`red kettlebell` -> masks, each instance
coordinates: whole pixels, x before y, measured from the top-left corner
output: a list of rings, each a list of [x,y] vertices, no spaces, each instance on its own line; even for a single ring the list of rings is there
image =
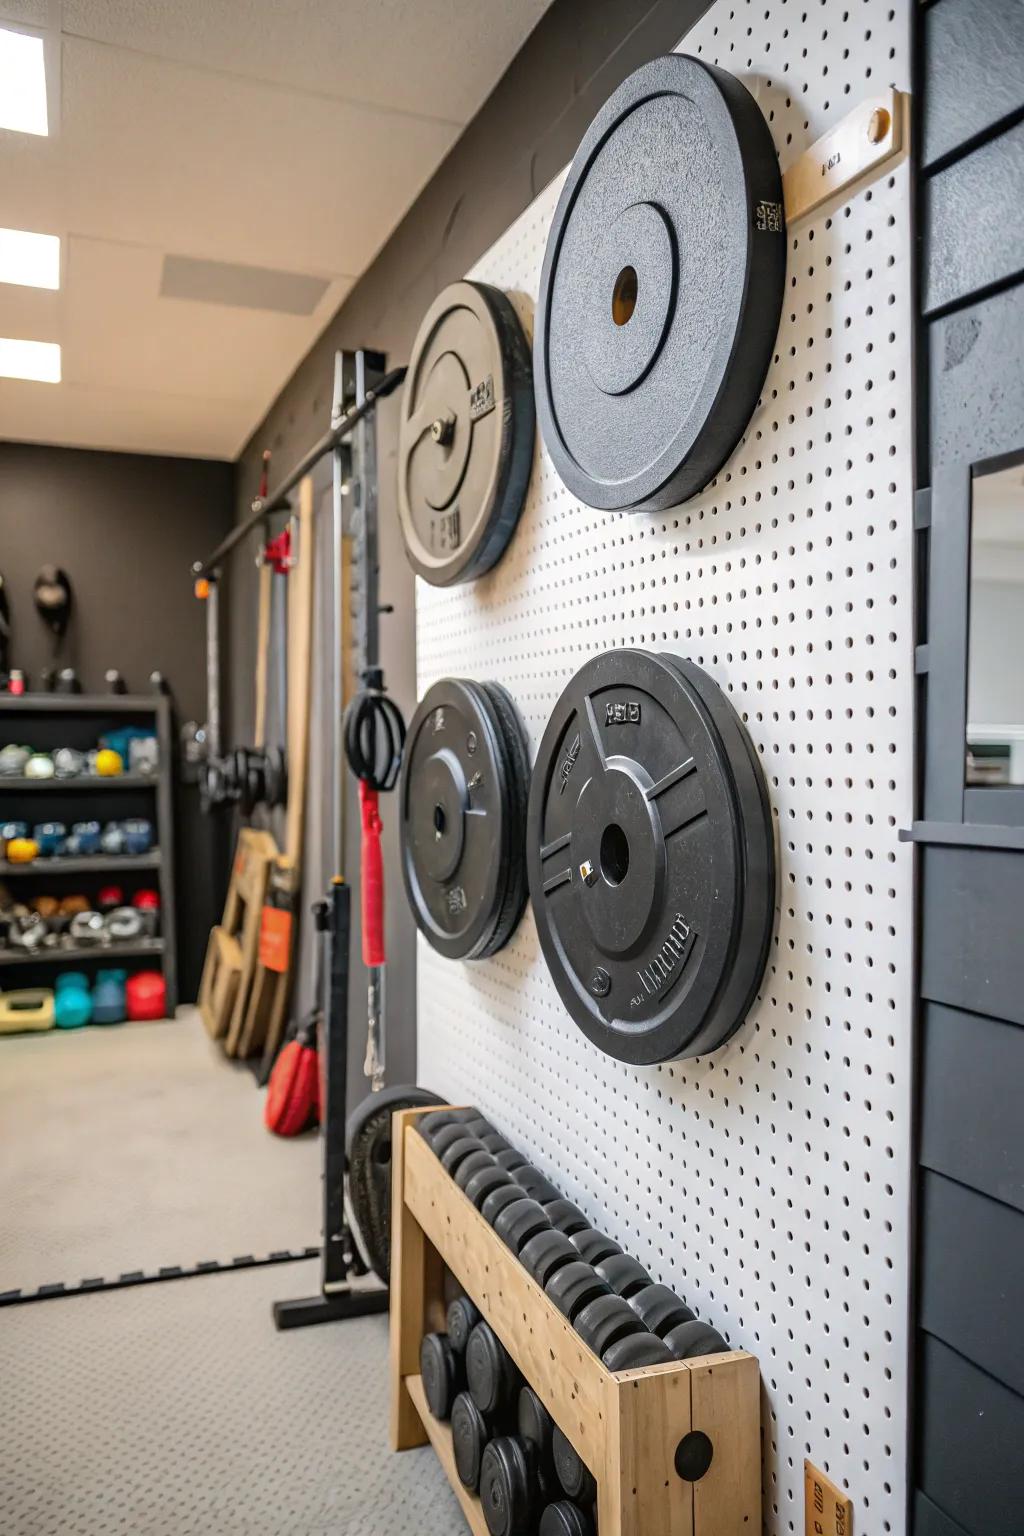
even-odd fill
[[[159,971],[142,971],[131,976],[126,983],[127,1016],[130,1021],[161,1020],[166,1016],[166,990],[164,976]]]

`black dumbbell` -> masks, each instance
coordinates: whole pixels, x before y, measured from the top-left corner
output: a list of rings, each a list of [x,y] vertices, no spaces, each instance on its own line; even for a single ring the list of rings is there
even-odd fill
[[[532,1443],[512,1436],[499,1436],[489,1442],[483,1453],[480,1476],[480,1497],[488,1530],[492,1536],[532,1536],[540,1500],[537,1471],[537,1453]]]
[[[495,1127],[482,1116],[478,1115],[466,1122],[467,1133],[483,1138],[485,1136],[495,1134]]]
[[[459,1111],[447,1109],[437,1109],[424,1114],[418,1117],[415,1123],[416,1130],[432,1147],[437,1136],[442,1130],[461,1122],[459,1118]]]
[[[671,1363],[675,1358],[665,1341],[650,1332],[643,1331],[625,1335],[606,1348],[602,1355],[602,1360],[607,1369],[613,1372],[624,1371],[654,1365]]]
[[[465,1353],[471,1331],[481,1319],[481,1315],[472,1301],[467,1296],[461,1295],[452,1300],[448,1307],[446,1317],[448,1339],[455,1351],[461,1355]]]
[[[589,1228],[589,1221],[580,1209],[572,1202],[564,1198],[560,1197],[552,1201],[542,1201],[551,1223],[554,1227],[567,1235]]]
[[[728,1352],[730,1347],[723,1337],[714,1328],[697,1320],[682,1323],[665,1334],[664,1342],[676,1360],[683,1360],[702,1356]]]
[[[465,1139],[466,1134],[464,1125],[454,1121],[445,1121],[435,1127],[432,1127],[424,1133],[427,1140],[432,1149],[438,1157],[442,1157],[447,1148],[459,1140]]]
[[[485,1418],[467,1391],[462,1391],[456,1397],[451,1410],[451,1426],[454,1458],[458,1475],[464,1487],[474,1492],[479,1488],[482,1455],[489,1436],[489,1429]]]
[[[547,1228],[539,1232],[526,1243],[520,1252],[519,1257],[525,1269],[538,1284],[544,1287],[551,1276],[563,1265],[577,1260],[576,1251],[564,1233],[553,1228]]]
[[[465,1192],[476,1208],[480,1210],[489,1194],[500,1188],[513,1188],[517,1197],[522,1196],[518,1186],[514,1185],[510,1175],[504,1170],[497,1166],[492,1157],[489,1164],[474,1171],[464,1186]]]
[[[420,1373],[424,1391],[431,1412],[438,1420],[445,1420],[449,1418],[454,1400],[463,1385],[463,1371],[461,1361],[454,1350],[447,1335],[438,1333],[427,1333],[421,1342],[420,1357]]]
[[[499,1133],[493,1130],[481,1137],[485,1145],[492,1153],[497,1154],[498,1152],[514,1150],[509,1142]]]
[[[604,1234],[590,1227],[568,1234],[581,1259],[590,1264],[596,1264],[622,1252],[620,1246]]]
[[[629,1303],[645,1326],[654,1334],[663,1337],[673,1328],[685,1322],[694,1320],[695,1314],[677,1295],[664,1285],[652,1284],[638,1290],[629,1296]]]
[[[553,1420],[537,1394],[530,1386],[524,1385],[520,1390],[517,1405],[517,1427],[520,1438],[533,1442],[537,1448],[539,1465],[542,1469],[553,1471],[552,1448]]]
[[[556,1476],[563,1490],[575,1503],[590,1507],[596,1498],[597,1490],[595,1479],[563,1433],[556,1424],[553,1431],[552,1448]]]
[[[538,1529],[538,1536],[594,1536],[595,1528],[592,1520],[586,1512],[570,1501],[562,1500],[547,1506],[542,1513]]]
[[[481,1208],[481,1212],[487,1222],[493,1227],[498,1216],[505,1207],[524,1198],[522,1188],[510,1180],[508,1184],[495,1188],[484,1198]]]
[[[652,1284],[652,1278],[638,1261],[626,1254],[619,1254],[595,1263],[595,1268],[617,1294],[626,1299],[642,1289]]]
[[[500,1166],[508,1171],[513,1172],[527,1164],[526,1158],[517,1150],[512,1147],[496,1153],[496,1160]]]
[[[493,1158],[492,1154],[481,1146],[480,1149],[472,1153],[460,1161],[453,1174],[455,1181],[459,1188],[465,1191],[469,1181],[475,1173],[489,1169],[494,1169],[499,1172]]]
[[[550,1229],[550,1224],[542,1206],[524,1194],[520,1200],[506,1205],[498,1214],[494,1222],[494,1231],[517,1256],[527,1242],[539,1232]]]
[[[578,1260],[566,1264],[555,1271],[546,1284],[545,1291],[551,1300],[571,1323],[585,1306],[600,1296],[612,1294],[611,1288],[606,1280],[597,1274],[593,1267]]]
[[[466,1380],[470,1394],[480,1411],[489,1418],[502,1417],[509,1412],[516,1398],[521,1381],[520,1374],[511,1357],[487,1322],[482,1320],[472,1328],[466,1345],[465,1364]]]
[[[448,1173],[454,1176],[461,1162],[468,1156],[476,1152],[482,1152],[489,1156],[479,1139],[463,1134],[458,1139],[450,1143],[440,1155],[442,1165]]]
[[[601,1358],[607,1349],[619,1339],[625,1336],[646,1331],[643,1324],[629,1305],[622,1297],[614,1294],[600,1296],[590,1302],[579,1311],[573,1322],[575,1330],[592,1351]]]
[[[526,1163],[512,1171],[515,1179],[529,1196],[542,1204],[561,1199],[561,1193],[541,1172],[531,1165]]]

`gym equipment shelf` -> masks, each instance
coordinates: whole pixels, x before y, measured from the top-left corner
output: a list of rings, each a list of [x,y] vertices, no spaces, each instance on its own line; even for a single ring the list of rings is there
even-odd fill
[[[96,960],[102,961],[118,959],[143,958],[163,954],[165,942],[160,938],[140,940],[127,940],[121,943],[97,944],[86,946],[47,948],[36,950],[0,949],[0,969],[10,966],[31,964],[35,965]]]
[[[24,864],[0,859],[0,880],[33,879],[41,890],[49,877],[58,878],[66,891],[68,877],[148,875],[155,871],[160,895],[161,937],[117,943],[0,953],[0,971],[19,966],[33,983],[32,968],[39,967],[49,981],[56,966],[120,960],[159,965],[165,979],[167,1015],[173,1018],[177,1003],[173,837],[173,747],[170,697],[162,693],[109,695],[36,693],[20,696],[0,695],[0,742],[27,742],[37,751],[52,752],[65,745],[88,752],[107,729],[138,726],[158,739],[158,766],[153,774],[126,773],[112,776],[82,776],[65,779],[0,778],[1,819],[41,820],[47,813],[69,822],[84,814],[90,793],[102,790],[103,820],[139,815],[139,795],[153,794],[142,802],[155,825],[155,847],[146,854],[103,854],[39,858]],[[46,811],[37,799],[34,811],[16,805],[20,795],[28,802],[43,790],[54,796]],[[60,804],[62,795],[74,798],[75,814]],[[128,797],[123,805],[116,800],[118,789]]]
[[[761,1517],[760,1380],[756,1357],[740,1351],[618,1373],[610,1372],[591,1351],[448,1174],[414,1126],[423,1109],[397,1112],[393,1120],[391,1300],[391,1445],[396,1452],[432,1442],[474,1536],[486,1536],[487,1526],[479,1499],[463,1487],[456,1474],[450,1426],[431,1417],[418,1373],[421,1340],[426,1332],[443,1325],[445,1266],[472,1298],[566,1437],[598,1480],[598,1523],[602,1536],[636,1536],[683,1531],[697,1536],[759,1528]],[[710,1441],[711,1460],[702,1476],[691,1482],[677,1471],[677,1453],[691,1434]]]

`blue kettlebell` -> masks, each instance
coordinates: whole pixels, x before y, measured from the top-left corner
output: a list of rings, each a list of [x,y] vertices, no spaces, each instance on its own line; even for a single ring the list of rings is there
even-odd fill
[[[125,841],[125,851],[132,855],[142,855],[148,852],[152,846],[153,836],[153,830],[152,823],[146,818],[128,818],[121,823],[121,827]]]
[[[41,856],[56,856],[64,852],[67,830],[65,824],[55,821],[35,825],[33,829],[33,839],[38,843]]]
[[[73,838],[77,853],[84,855],[92,855],[100,852],[101,840],[101,824],[95,820],[73,823],[71,838],[69,842],[69,847]]]
[[[61,974],[57,979],[55,987],[55,1023],[58,1028],[71,1029],[85,1026],[92,1020],[93,1004],[87,976],[82,972],[69,971]]]
[[[127,1018],[126,997],[126,988],[127,972],[123,969],[104,969],[97,973],[92,995],[92,1012],[93,1022],[97,1024],[111,1024],[123,1022]]]

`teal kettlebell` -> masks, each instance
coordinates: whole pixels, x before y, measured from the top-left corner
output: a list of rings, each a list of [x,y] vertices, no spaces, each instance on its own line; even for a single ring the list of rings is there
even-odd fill
[[[123,1022],[127,1018],[126,997],[126,988],[127,972],[123,969],[104,969],[97,973],[92,995],[92,1012],[93,1022],[99,1024],[110,1024]]]
[[[71,971],[60,974],[55,984],[55,1023],[58,1028],[69,1029],[81,1027],[90,1023],[93,1012],[93,1002],[88,979],[84,973]]]

